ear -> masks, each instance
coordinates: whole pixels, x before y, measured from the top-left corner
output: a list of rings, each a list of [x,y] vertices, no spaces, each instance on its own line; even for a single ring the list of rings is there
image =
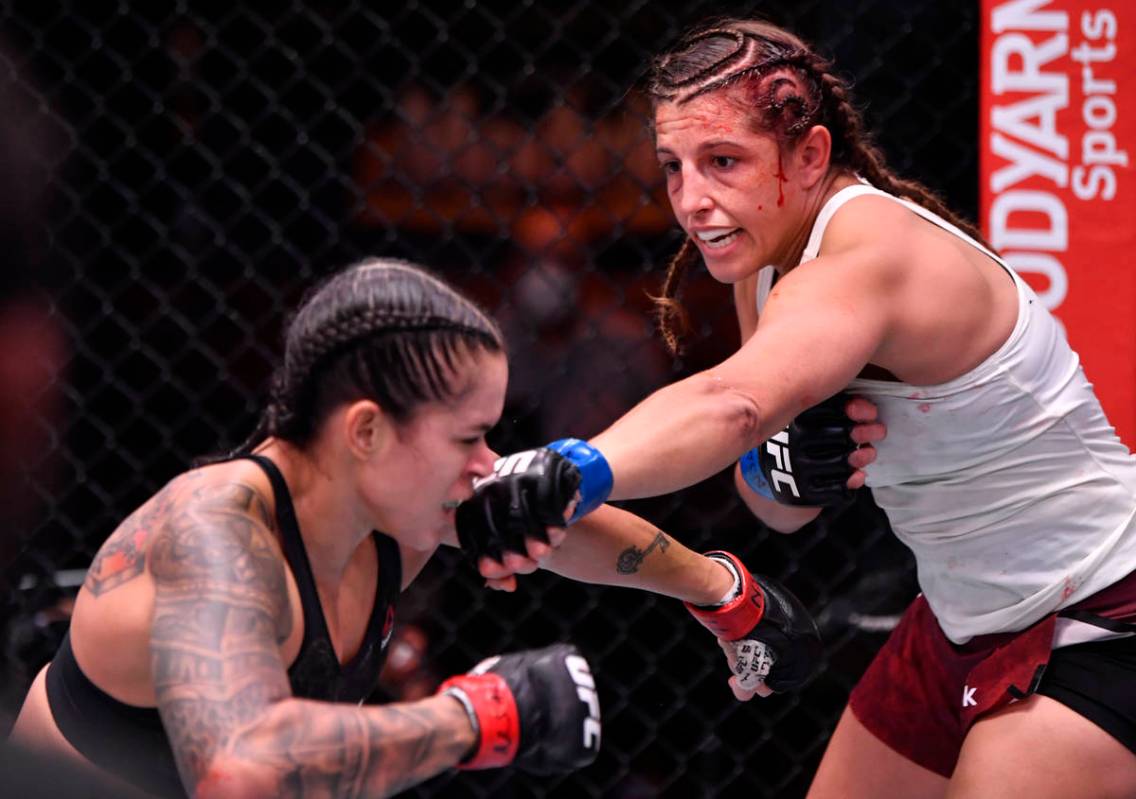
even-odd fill
[[[358,400],[349,405],[343,417],[343,427],[346,433],[347,446],[352,455],[360,460],[366,460],[381,452],[391,438],[390,420],[382,410],[380,406],[372,400]]]
[[[825,126],[815,125],[801,137],[795,148],[794,159],[804,189],[812,189],[829,171],[832,143],[831,134]]]

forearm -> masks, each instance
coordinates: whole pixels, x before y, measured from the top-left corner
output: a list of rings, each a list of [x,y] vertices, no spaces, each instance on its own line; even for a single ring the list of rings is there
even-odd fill
[[[669,493],[701,481],[728,467],[744,453],[762,440],[762,433],[771,434],[777,429],[764,430],[769,424],[751,397],[724,384],[709,373],[703,373],[663,388],[651,395],[589,443],[604,455],[613,473],[612,499],[628,499]]]
[[[635,588],[698,604],[715,604],[732,587],[733,579],[729,572],[719,564],[691,550],[639,517],[609,505],[604,505],[574,524],[563,544],[542,562],[542,566],[563,576],[583,582]]]
[[[752,513],[768,527],[780,533],[792,533],[817,518],[823,509],[817,507],[795,506],[785,505],[757,494],[746,482],[741,473],[740,467],[736,467],[734,472],[735,484],[740,497]]]
[[[475,733],[462,705],[451,696],[436,696],[424,700],[373,707],[361,707],[296,699],[282,700],[267,710],[260,719],[234,736],[223,754],[198,783],[196,795],[202,797],[231,795],[277,797],[384,797],[396,794],[454,766],[474,747]]]

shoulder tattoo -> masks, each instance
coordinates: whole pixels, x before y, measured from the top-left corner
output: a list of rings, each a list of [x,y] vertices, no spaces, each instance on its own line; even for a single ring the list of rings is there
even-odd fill
[[[275,521],[262,497],[253,487],[239,483],[226,484],[209,490],[201,486],[201,474],[192,472],[166,486],[125,520],[100,548],[87,571],[83,587],[97,597],[135,579],[145,571],[150,543],[160,529],[188,502],[198,501],[202,508],[211,508],[221,511],[226,507],[233,513],[244,512],[270,530],[275,530]]]

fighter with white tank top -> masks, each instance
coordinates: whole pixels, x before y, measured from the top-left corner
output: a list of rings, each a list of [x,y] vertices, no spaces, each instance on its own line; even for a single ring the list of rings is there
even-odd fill
[[[819,211],[800,263],[816,259],[828,223],[845,203],[867,194],[890,198],[992,257],[1015,281],[1019,303],[1017,323],[1008,339],[982,363],[960,377],[938,385],[916,386],[897,381],[854,379],[847,391],[874,401],[888,429],[887,439],[876,444],[878,459],[864,470],[876,501],[887,514],[895,534],[915,553],[920,587],[947,637],[958,644],[980,634],[1017,631],[1122,579],[1136,567],[1136,461],[1110,425],[1061,327],[1025,282],[1004,261],[957,228],[925,208],[862,183],[836,192]],[[771,288],[775,269],[766,266],[759,274],[756,299],[759,315]],[[1107,635],[1068,630],[1068,642]]]

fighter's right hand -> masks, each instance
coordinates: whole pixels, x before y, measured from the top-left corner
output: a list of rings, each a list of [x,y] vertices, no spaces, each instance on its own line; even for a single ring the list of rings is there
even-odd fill
[[[601,725],[598,695],[589,664],[571,644],[557,644],[546,648],[497,656],[482,662],[467,674],[450,678],[441,685],[439,692],[453,696],[465,707],[478,737],[474,749],[458,766],[465,769],[482,769],[513,764],[531,773],[544,775],[565,773],[588,765],[595,760],[600,747]]]

